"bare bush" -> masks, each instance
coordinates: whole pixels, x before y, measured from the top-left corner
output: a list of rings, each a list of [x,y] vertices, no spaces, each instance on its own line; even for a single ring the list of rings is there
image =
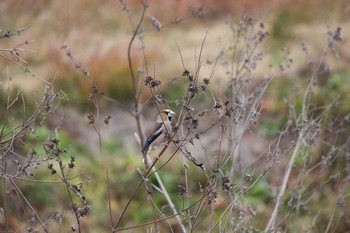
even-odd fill
[[[70,98],[63,90],[55,90],[53,81],[48,81],[32,71],[22,54],[35,52],[29,48],[32,40],[27,40],[10,48],[0,50],[0,58],[40,81],[41,95],[29,96],[14,88],[11,75],[11,66],[7,66],[6,77],[1,79],[2,105],[0,144],[0,176],[3,182],[1,189],[0,229],[5,231],[50,232],[92,232],[88,215],[95,215],[93,206],[101,200],[88,200],[89,193],[84,190],[89,183],[99,183],[88,175],[96,166],[99,173],[104,173],[104,181],[97,185],[105,194],[103,214],[107,216],[97,228],[111,232],[129,231],[170,232],[225,232],[334,231],[345,229],[349,222],[347,200],[349,196],[349,115],[335,111],[342,106],[342,95],[319,102],[314,95],[322,87],[321,76],[333,72],[327,64],[327,57],[332,56],[340,60],[339,44],[342,40],[341,27],[330,29],[325,37],[324,50],[316,60],[312,60],[306,43],[300,43],[310,70],[304,85],[294,92],[294,87],[286,88],[290,95],[283,100],[282,120],[273,123],[278,132],[259,147],[259,156],[247,154],[243,147],[253,147],[260,137],[259,128],[267,117],[266,104],[270,88],[293,64],[293,59],[289,52],[283,52],[281,61],[270,66],[262,73],[258,69],[269,55],[264,44],[269,37],[268,26],[250,14],[245,14],[238,22],[230,18],[225,26],[229,29],[225,43],[218,46],[214,56],[208,58],[204,55],[209,32],[203,32],[203,37],[195,51],[195,62],[185,60],[181,43],[176,44],[178,51],[174,57],[181,61],[182,67],[177,67],[177,73],[161,79],[149,71],[153,60],[148,58],[144,36],[148,33],[159,33],[169,27],[173,27],[188,20],[202,18],[205,13],[204,6],[191,11],[188,17],[162,22],[157,15],[147,14],[152,2],[144,1],[138,10],[121,0],[120,6],[127,16],[132,30],[126,53],[132,86],[132,106],[127,105],[109,97],[90,74],[89,69],[77,58],[66,44],[61,47],[68,60],[83,76],[90,88],[90,94],[86,97],[91,104],[84,123],[91,128],[98,148],[87,171],[80,171],[79,157],[63,145],[56,125],[50,125],[48,119],[58,116],[59,105]],[[128,112],[135,123],[134,133],[137,148],[131,148],[136,160],[142,160],[143,164],[138,170],[137,182],[128,184],[131,191],[127,194],[126,201],[115,194],[114,190],[122,188],[115,185],[114,181],[119,179],[121,171],[114,168],[104,146],[105,128],[116,123],[108,111],[103,111],[101,104],[114,102],[123,111]],[[177,112],[171,134],[165,133],[166,143],[141,151],[146,136],[144,116],[149,111],[160,113],[165,107]],[[45,191],[65,194],[55,197],[60,206],[51,207],[43,200],[51,194],[40,196],[50,215],[44,215],[34,203],[34,195],[27,190],[26,184],[35,184],[34,190],[38,191],[41,184],[47,185]],[[151,214],[140,221],[132,218],[131,205],[143,205],[136,208],[151,208]],[[16,30],[3,30],[0,41],[23,35],[30,27]],[[167,97],[166,93],[176,87],[181,90]],[[44,140],[37,135],[39,130],[46,130]],[[168,173],[178,178],[169,182]],[[143,62],[137,68],[135,57]],[[319,206],[319,202],[328,204],[327,208]],[[22,217],[22,224],[13,216]],[[249,137],[256,139],[249,142]]]

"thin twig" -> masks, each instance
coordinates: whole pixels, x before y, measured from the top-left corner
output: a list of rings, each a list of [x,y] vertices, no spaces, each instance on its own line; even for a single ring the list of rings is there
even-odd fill
[[[21,196],[26,203],[29,208],[30,208],[32,212],[36,217],[40,223],[43,229],[46,233],[48,233],[48,230],[41,219],[40,218],[30,203],[22,192],[18,187],[15,182],[11,179],[8,179],[12,185]]]

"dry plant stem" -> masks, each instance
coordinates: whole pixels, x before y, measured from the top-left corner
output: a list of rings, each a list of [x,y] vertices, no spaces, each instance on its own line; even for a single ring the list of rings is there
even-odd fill
[[[210,206],[210,208],[211,214],[209,227],[208,232],[212,232],[214,228],[213,226],[214,218],[214,213],[215,207],[214,209],[214,204],[213,202]]]
[[[137,124],[138,132],[140,138],[141,144],[142,146],[144,143],[144,139],[140,120],[139,107],[139,100],[137,90],[137,83],[135,75],[133,68],[133,65],[131,55],[131,50],[132,46],[137,34],[138,34],[141,27],[142,21],[143,23],[145,13],[147,9],[148,5],[147,1],[143,3],[143,11],[142,11],[140,19],[129,42],[127,56],[128,54],[128,61],[131,78],[132,79],[133,93],[134,102],[135,118]]]
[[[295,229],[298,229],[298,225],[300,224],[300,210],[302,206],[302,190],[298,187],[302,187],[303,182],[304,184],[304,180],[306,173],[306,160],[304,160],[302,170],[299,174],[298,179],[298,181],[295,188],[297,191],[297,197],[296,212]],[[298,230],[294,231],[297,232],[297,231]]]
[[[30,25],[24,28],[17,29],[7,30],[0,36],[0,39],[9,38],[13,36],[18,36],[20,35],[25,31],[27,30],[32,26]],[[6,32],[8,33],[5,33]]]
[[[144,161],[144,162],[146,169],[149,169],[149,163],[151,163],[151,162],[148,155],[150,150],[150,148],[145,152],[143,153]],[[154,196],[150,195],[149,196],[152,200],[152,210],[154,214],[154,219],[156,220],[157,216],[156,217],[155,211],[155,207],[153,197]],[[149,184],[148,180],[146,181],[147,189],[148,189],[151,194],[152,192],[153,186]],[[160,157],[160,155],[158,155],[156,161],[152,164],[151,168],[156,172],[157,170],[154,169],[154,166],[156,162],[157,162]],[[155,230],[158,231],[158,228],[157,223],[155,220]],[[156,105],[158,112],[160,115],[160,110],[158,106],[159,105]],[[154,93],[152,89],[150,89],[153,97],[154,95],[155,97]],[[170,206],[173,205],[172,201],[170,200],[169,204]],[[160,178],[158,175],[159,179],[157,177],[158,182],[162,183],[161,182]],[[179,224],[181,227],[181,222]],[[164,120],[163,123],[164,125]],[[165,191],[167,194],[166,190]]]
[[[163,217],[157,220],[156,221],[157,222],[159,222],[170,219],[176,216],[177,215],[179,215],[185,211],[187,211],[195,206],[202,201],[205,196],[203,197],[194,203],[190,206],[185,209],[182,210],[182,211],[170,216]],[[155,221],[153,221],[149,222],[148,222],[133,226],[121,228],[118,228],[117,231],[123,231],[127,230],[134,229],[142,227],[149,225],[154,224]]]
[[[177,210],[176,210],[174,205],[159,176],[154,166],[158,160],[160,158],[161,154],[159,154],[154,162],[151,166],[153,173],[157,173],[156,176],[157,180],[161,186],[161,188],[168,202],[171,209],[173,210],[174,214],[177,213]],[[147,169],[148,167],[151,162],[148,155],[150,148],[146,151],[146,154],[143,154],[144,158],[144,163]],[[178,223],[182,229],[185,229],[182,223],[180,218],[177,215],[176,218],[178,222]],[[160,115],[160,110],[158,106],[159,105],[156,105],[158,112]],[[150,89],[153,97],[155,96],[155,95],[152,89]],[[153,212],[155,212],[155,205],[152,205]],[[157,230],[157,222],[155,221],[155,229]],[[152,189],[152,185],[149,187],[150,191]],[[154,215],[155,220],[156,220],[157,215]],[[167,132],[168,134],[167,128],[165,128]],[[155,202],[152,199],[153,203]],[[151,198],[153,197],[151,196],[150,196]],[[163,123],[164,125],[164,120]]]
[[[304,93],[302,108],[302,113],[307,113],[308,107],[307,103],[308,103],[312,88],[313,84],[317,77],[317,72],[320,70],[321,66],[322,65],[327,54],[328,48],[329,50],[329,43],[324,50],[320,59],[312,72],[311,78],[308,85],[306,90]],[[301,115],[301,117],[305,117],[305,115]]]
[[[335,206],[332,211],[332,214],[328,222],[327,227],[325,231],[325,233],[328,233],[332,224],[335,212],[335,208],[336,210]]]
[[[147,171],[143,174],[142,175],[142,179],[132,193],[128,201],[121,212],[118,218],[116,223],[113,227],[112,232],[114,232],[118,231],[118,227],[121,221],[121,220],[125,213],[127,209],[134,197],[144,181],[150,176],[150,172],[161,156],[167,149],[169,145],[168,142],[159,153],[156,157],[153,163],[149,166]],[[178,148],[174,153],[173,156],[177,152]],[[171,139],[175,136],[175,133]]]
[[[338,226],[340,223],[342,218],[346,218],[345,215],[346,217],[346,212],[348,208],[349,207],[346,208],[339,214],[343,217],[338,219],[338,220],[334,225],[334,231],[333,229],[332,233],[335,233],[337,228],[338,228]],[[335,214],[334,212],[333,215]]]
[[[158,225],[156,219],[157,221],[157,207],[153,198],[153,196],[154,190],[153,192],[154,186],[153,187],[152,182],[150,180],[146,179],[145,182],[145,189],[147,194],[150,201],[151,209],[152,207],[152,212],[154,220],[154,230],[157,232],[159,232]],[[147,169],[148,165],[148,161],[144,161],[145,166]],[[146,160],[146,158],[143,159]]]
[[[157,171],[164,167],[176,154],[183,145],[186,140],[188,135],[187,134],[183,141],[180,145],[178,145],[174,143],[177,147],[176,149],[172,154],[166,161],[164,164],[163,164],[157,169],[155,170]],[[149,170],[155,165],[167,148],[170,145],[168,144],[165,145],[166,148],[162,148],[164,149],[157,155],[155,160],[152,164],[148,171],[145,173],[144,177],[147,178],[152,175],[153,175],[154,171],[152,174]],[[173,141],[174,136],[175,138],[176,133],[176,131],[169,140],[169,142],[168,143]]]
[[[12,144],[14,140],[20,138],[25,135],[25,133],[29,130],[31,125],[35,123],[35,122],[39,117],[41,115],[45,112],[46,104],[50,104],[56,99],[57,95],[55,94],[47,94],[48,91],[51,86],[51,85],[46,87],[46,93],[45,93],[43,98],[39,104],[38,105],[35,111],[28,119],[23,121],[23,123],[13,128],[8,132],[5,134],[1,134],[2,140],[0,141],[0,145],[5,145],[11,141],[11,145]],[[6,118],[5,123],[6,125],[7,120]],[[5,126],[4,124],[3,129]],[[8,108],[10,107],[9,105]],[[17,132],[15,131],[18,130]]]
[[[248,111],[249,115],[247,116],[245,121],[242,126],[233,127],[232,132],[237,142],[233,149],[233,152],[231,156],[231,160],[234,164],[238,159],[240,142],[242,141],[241,139],[248,128],[253,115],[255,112],[259,112],[257,109],[259,104],[263,97],[264,93],[265,93],[267,88],[275,77],[281,73],[277,72],[271,75],[263,86],[261,91],[259,95],[256,99],[254,103]],[[230,177],[234,177],[234,166],[232,166],[230,172]],[[224,165],[229,161],[230,157],[228,157],[223,164]]]
[[[226,209],[221,215],[214,226],[213,225],[212,232],[218,226],[221,220],[228,211],[233,204],[237,202],[236,201],[243,197],[244,193],[248,192],[250,190],[260,181],[262,177],[266,175],[266,173],[273,165],[274,164],[269,164],[268,167],[263,170],[263,171],[249,187],[245,189],[245,192],[241,192],[234,197],[231,196],[231,194],[220,204],[216,207],[216,209],[218,208],[229,199],[233,200],[232,201],[228,207]],[[279,138],[278,139],[279,142],[280,141],[283,134],[287,132],[291,122],[289,122],[281,133]],[[198,222],[195,226],[196,227],[207,218],[210,214],[209,214],[206,216]],[[286,155],[290,150],[291,152],[292,147],[291,148],[285,151],[284,154]],[[278,147],[279,143],[278,141],[276,147]],[[211,211],[215,211],[215,209]],[[240,187],[236,188],[239,189]]]
[[[134,190],[130,196],[129,200],[128,201],[121,212],[119,216],[115,225],[113,226],[112,231],[113,233],[118,231],[118,229],[117,229],[121,221],[121,220],[125,213],[128,207],[136,194],[138,190],[141,186],[144,181],[143,179],[142,179]]]
[[[21,64],[17,62],[12,60],[13,59],[8,58],[5,56],[1,54],[0,53],[0,57],[1,57],[15,64],[20,67],[26,72],[30,73],[33,77],[35,77],[39,79],[45,83],[49,85],[52,84],[48,81],[47,81],[38,75],[34,73],[27,67],[26,67]]]
[[[110,187],[109,177],[108,170],[107,168],[105,158],[104,160],[104,164],[106,177],[107,185],[107,190],[108,206],[109,210],[110,220],[112,226],[114,225],[113,221],[113,217],[111,204]]]
[[[148,169],[142,176],[143,178],[139,183],[135,189],[132,193],[128,201],[121,212],[117,220],[117,221],[112,230],[112,232],[116,232],[119,225],[121,221],[121,220],[130,204],[137,192],[139,188],[140,188],[142,183],[143,183],[145,178],[147,178],[152,168],[158,160],[159,158],[164,152],[168,147],[168,144],[164,146],[164,147],[157,157],[158,159],[155,159],[155,160],[151,166]]]
[[[190,196],[188,192],[189,188],[188,171],[188,166],[189,168],[186,158],[183,156],[181,156],[182,158],[184,169],[185,180],[185,184],[186,192],[185,191],[186,199],[186,206],[190,206],[190,199],[189,201]],[[189,218],[190,218],[191,215],[190,210],[189,208],[186,212]],[[192,224],[191,221],[188,221],[189,227],[190,230],[192,228]],[[184,209],[184,205],[183,208],[181,209]]]
[[[110,222],[113,227],[113,219],[111,203],[110,188],[109,176],[107,164],[106,159],[104,155],[102,155],[102,161],[105,172],[107,185],[107,196],[109,213],[110,221]],[[94,122],[92,125],[98,137],[99,141],[99,148],[100,154],[102,151],[102,139],[101,130],[98,124],[97,127]],[[96,95],[94,95],[94,97],[92,100],[93,103],[96,109],[97,121],[98,123],[100,120],[100,111],[98,99]]]
[[[227,196],[223,201],[214,208],[210,210],[210,212],[200,220],[196,223],[196,222],[193,222],[193,228],[191,228],[192,231],[204,221],[205,219],[213,214],[213,212],[219,208],[223,208],[221,206],[227,201],[232,198],[229,196]],[[231,209],[232,205],[235,203],[238,198],[241,198],[242,194],[238,196],[237,196],[235,200],[230,203],[223,212],[221,216],[219,218],[217,222],[212,228],[210,232],[212,232],[216,227],[219,223],[220,221],[229,209]],[[197,222],[198,217],[199,214],[196,214],[196,219],[195,219]],[[201,208],[203,208],[203,206],[205,203],[204,201],[200,207]],[[208,196],[204,194],[202,199],[204,200],[204,197]]]
[[[298,137],[297,142],[295,146],[291,157],[284,175],[281,186],[280,190],[277,197],[275,206],[273,212],[267,225],[265,228],[265,232],[274,231],[274,230],[276,226],[276,222],[279,208],[282,202],[283,195],[284,195],[292,168],[293,167],[296,156],[301,149],[303,143],[303,139],[307,131],[307,126],[304,125],[300,130]],[[270,164],[269,168],[273,166],[271,165]],[[289,125],[286,126],[289,127]]]
[[[275,206],[273,212],[267,225],[265,229],[265,232],[274,231],[275,226],[278,213],[282,200],[282,198],[285,192],[289,178],[295,159],[296,156],[301,148],[303,135],[304,135],[304,129],[305,131],[304,127],[300,132],[298,137],[297,144],[296,144],[289,162],[287,167],[283,178],[281,187],[277,197]]]
[[[153,166],[152,169],[153,173],[155,176],[159,185],[163,195],[164,195],[177,221],[183,233],[185,233],[187,232],[185,227],[184,226],[176,208],[169,194],[164,185],[160,176],[159,175],[157,170],[155,166]],[[147,153],[146,158],[148,161],[148,163],[151,163],[151,161],[148,155]]]
[[[144,19],[145,13],[148,7],[148,1],[144,1],[146,2],[143,2],[143,9],[138,23],[129,42],[127,54],[128,58],[128,63],[131,77],[132,81],[133,94],[134,104],[134,116],[137,124],[138,134],[140,138],[140,142],[142,146],[144,143],[144,139],[141,125],[139,109],[139,96],[138,92],[137,83],[133,67],[133,64],[131,56],[131,49],[137,34],[139,33],[142,23]],[[125,213],[132,200],[133,199],[144,180],[142,179],[137,186],[131,195],[128,201],[121,212],[119,217],[118,218],[116,223],[113,227],[112,232],[116,232],[117,229],[121,221],[121,220]],[[148,174],[150,170],[149,168],[148,172]],[[129,14],[128,12],[128,16],[129,18]],[[131,23],[132,25],[132,20]],[[147,161],[146,164],[147,166]]]
[[[189,106],[194,97],[194,94],[189,91],[191,90],[188,89],[185,95],[185,96],[187,100],[183,105],[179,114],[178,120],[176,124],[177,125],[183,125],[183,123],[185,116],[184,112]],[[198,61],[195,64],[195,71],[194,80],[192,81],[192,85],[193,84],[195,88],[198,82],[199,75],[201,64],[201,58],[205,42],[208,32],[207,34],[207,31],[202,41],[200,49]],[[177,45],[183,66],[183,67],[186,71],[183,60],[181,52],[179,49],[179,47]]]
[[[81,233],[81,229],[80,222],[78,214],[76,210],[76,208],[71,195],[69,189],[68,185],[66,185],[66,189],[69,196],[71,202],[72,208],[73,211],[77,222],[78,228],[78,232]]]
[[[108,169],[105,156],[102,157],[103,163],[103,164],[105,171],[107,186],[107,192],[108,206],[110,218],[110,222],[112,226],[114,225],[113,220],[112,208],[111,203],[110,187],[109,176]]]
[[[4,216],[6,229],[7,233],[9,230],[8,219],[7,210],[8,210],[7,206],[6,197],[5,199],[6,195],[6,179],[7,178],[3,177],[3,203],[2,201],[4,212]],[[6,174],[7,166],[7,164],[5,160],[4,162],[4,174]]]
[[[196,223],[198,219],[200,214],[203,209],[206,202],[205,201],[205,197],[209,194],[203,194],[203,198],[202,198],[200,203],[198,207],[194,216],[194,217],[192,222],[190,218],[191,223],[192,227],[191,228],[191,232],[193,232],[193,231],[199,224],[200,223]],[[203,221],[198,221],[201,222]]]
[[[81,233],[81,226],[79,217],[76,208],[78,207],[76,207],[71,194],[70,191],[71,186],[67,179],[66,175],[64,173],[63,169],[61,165],[59,165],[62,177],[62,181],[66,184],[66,188],[71,204],[73,212],[74,212],[78,227],[78,232]]]
[[[201,198],[191,205],[179,212],[173,215],[165,217],[163,217],[155,221],[153,221],[137,225],[128,227],[121,228],[115,229],[111,232],[122,231],[138,228],[153,224],[155,223],[153,222],[160,222],[165,220],[170,219],[176,216],[176,215],[180,215],[181,213],[189,211],[189,209],[193,208],[194,207],[198,204],[203,202],[208,193],[205,193]],[[224,201],[218,205],[219,208],[222,204],[223,205]],[[191,231],[192,233],[192,230]]]
[[[231,198],[228,196],[219,204],[214,208],[210,210],[210,213],[209,213],[200,220],[197,222],[194,221],[192,224],[193,224],[193,228],[191,228],[191,232],[197,227],[209,216],[211,216],[214,211],[219,208],[225,203],[227,203],[225,202]],[[212,228],[210,232],[212,232],[216,227],[219,224],[220,220],[231,207],[235,202],[231,202],[226,208],[221,216],[217,222]],[[201,203],[200,208],[201,209],[202,209],[205,203],[205,201]],[[197,215],[196,213],[196,221],[198,220],[199,214],[200,213],[199,211]],[[208,196],[206,195],[202,196],[204,197]],[[201,200],[205,200],[204,198]]]
[[[297,143],[294,150],[289,162],[288,166],[283,178],[281,187],[277,197],[275,206],[273,212],[267,225],[265,228],[265,232],[274,231],[277,217],[279,208],[281,204],[283,195],[284,195],[295,158],[301,148],[303,136],[307,129],[305,125],[299,132]],[[322,55],[318,61],[317,65],[315,66],[313,71],[309,82],[304,94],[301,114],[299,115],[300,121],[303,121],[303,118],[306,118],[309,110],[309,100],[314,82],[317,78],[317,73],[318,73],[330,47],[331,42],[328,43],[323,52]],[[334,39],[331,40],[334,41]]]
[[[211,232],[213,232],[219,224],[221,221],[221,220],[229,210],[232,210],[233,204],[234,206],[236,202],[243,197],[244,193],[240,193],[240,194],[236,196],[232,202],[227,206],[217,221],[210,231]],[[229,199],[233,199],[232,198],[230,194],[229,196],[225,198],[226,199],[215,208],[211,211],[213,212]],[[197,226],[207,217],[205,217],[199,223],[198,222],[196,226]],[[263,174],[259,177],[261,178],[264,174]],[[249,189],[254,186],[252,185]],[[259,180],[261,179],[257,179],[257,181]],[[237,207],[239,207],[238,205]],[[244,210],[243,208],[242,210]]]
[[[30,203],[19,188],[18,187],[14,181],[10,178],[11,179],[8,179],[12,185],[21,196],[24,200],[28,206],[31,210],[32,212],[36,217],[40,223],[43,229],[46,233],[48,233],[48,230],[42,221],[39,217],[34,209],[31,205]]]

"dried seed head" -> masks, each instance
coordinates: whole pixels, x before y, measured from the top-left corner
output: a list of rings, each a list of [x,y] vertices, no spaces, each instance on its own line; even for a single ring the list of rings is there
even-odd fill
[[[160,30],[162,27],[162,25],[159,20],[157,20],[154,16],[150,16],[150,20],[154,28],[158,31],[160,31]]]
[[[95,118],[93,114],[91,113],[89,113],[87,117],[88,119],[88,124],[94,124],[95,122]]]
[[[189,83],[188,90],[192,93],[197,93],[198,92],[198,88],[194,85],[191,83],[190,85]]]
[[[222,189],[225,191],[229,191],[232,185],[231,184],[230,180],[227,176],[223,176],[222,179]]]
[[[146,76],[145,81],[144,80],[145,85],[151,88],[154,88],[159,86],[160,84],[161,86],[161,81],[159,80],[154,79],[153,77],[149,75],[150,76]]]
[[[166,100],[162,95],[158,94],[156,95],[155,96],[155,100],[156,100],[158,104],[163,105],[167,104],[166,103]]]
[[[182,196],[186,193],[186,189],[185,185],[181,183],[181,184],[178,185],[178,189],[180,193],[181,197]]]
[[[341,41],[341,32],[342,28],[341,27],[337,27],[334,33],[333,34],[333,39],[336,41]]]
[[[197,128],[199,124],[199,120],[198,119],[194,119],[193,117],[191,124],[192,123],[193,130],[194,129],[196,129]]]
[[[10,32],[7,30],[3,32],[2,37],[3,38],[9,38],[10,36]]]
[[[211,190],[208,194],[207,198],[207,202],[209,205],[215,202],[216,202],[217,194],[218,193],[214,190]]]
[[[185,76],[189,76],[190,72],[186,69],[185,69],[182,75]]]
[[[222,108],[222,105],[218,102],[216,102],[214,106],[214,110],[216,111]]]
[[[108,114],[104,120],[104,124],[107,125],[109,124],[110,120],[112,117],[109,115]]]

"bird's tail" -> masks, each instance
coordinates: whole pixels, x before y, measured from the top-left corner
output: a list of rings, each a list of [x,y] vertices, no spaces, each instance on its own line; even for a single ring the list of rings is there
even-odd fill
[[[149,136],[146,141],[144,145],[141,150],[142,154],[143,153],[147,150],[151,143],[159,137],[162,132],[161,130],[158,134]]]

